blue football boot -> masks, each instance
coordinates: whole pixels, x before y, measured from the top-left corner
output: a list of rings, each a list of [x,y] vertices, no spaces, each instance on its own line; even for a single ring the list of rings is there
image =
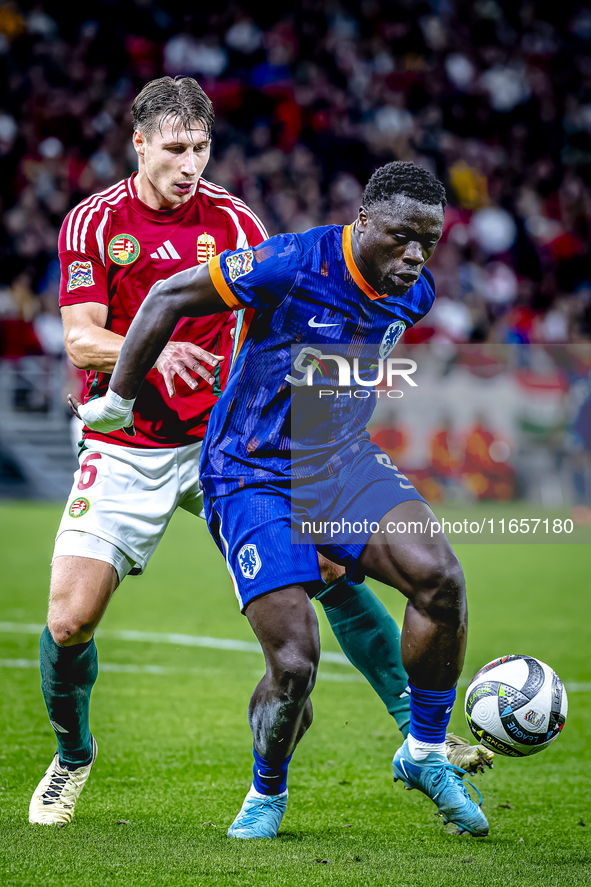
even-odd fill
[[[248,839],[265,838],[272,838],[276,837],[284,814],[286,809],[288,794],[287,790],[279,795],[267,796],[257,792],[252,785],[247,794],[240,811],[227,833],[228,837]]]
[[[408,790],[417,789],[425,794],[436,803],[438,810],[445,823],[451,822],[457,825],[459,833],[468,832],[475,836],[486,836],[489,829],[488,822],[481,809],[482,797],[476,788],[472,786],[479,795],[480,804],[476,804],[469,796],[461,777],[467,774],[463,769],[452,766],[444,755],[431,752],[422,762],[417,762],[410,753],[407,739],[395,754],[392,765],[395,782],[401,779]]]

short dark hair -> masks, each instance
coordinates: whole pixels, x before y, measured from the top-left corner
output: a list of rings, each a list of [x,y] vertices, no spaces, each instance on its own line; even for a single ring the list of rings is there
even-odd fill
[[[387,202],[397,195],[404,195],[424,204],[431,205],[441,204],[443,210],[447,204],[446,192],[442,183],[426,169],[411,162],[395,161],[378,168],[372,175],[367,184],[362,197],[362,205],[367,209],[373,206]]]
[[[213,106],[209,98],[195,79],[188,77],[171,77],[167,76],[148,82],[135,99],[131,108],[134,130],[140,130],[149,140],[158,128],[162,133],[162,122],[171,117],[173,129],[179,126],[190,132],[191,123],[195,121],[201,122],[209,140],[210,138],[214,120]]]

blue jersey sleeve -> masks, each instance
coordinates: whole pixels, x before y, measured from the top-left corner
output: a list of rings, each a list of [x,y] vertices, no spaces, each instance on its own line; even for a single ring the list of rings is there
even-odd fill
[[[248,307],[259,309],[280,304],[292,288],[298,272],[300,251],[296,235],[290,234],[282,234],[271,238],[255,248],[243,249],[234,251],[226,250],[211,260],[209,266],[212,281],[222,299],[233,309]]]

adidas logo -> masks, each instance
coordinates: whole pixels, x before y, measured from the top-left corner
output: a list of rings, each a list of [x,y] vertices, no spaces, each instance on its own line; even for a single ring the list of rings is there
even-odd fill
[[[54,731],[58,732],[62,734],[67,734],[69,731],[55,722],[54,720],[50,719],[50,722],[54,730]]]
[[[170,260],[174,259],[176,260],[181,258],[169,239],[161,246],[156,251],[149,256],[154,259],[159,259]]]

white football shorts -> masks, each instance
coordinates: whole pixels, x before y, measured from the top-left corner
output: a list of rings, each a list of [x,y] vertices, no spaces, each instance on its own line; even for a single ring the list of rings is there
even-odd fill
[[[159,543],[176,508],[180,507],[197,516],[203,516],[198,466],[201,442],[175,448],[131,448],[89,439],[79,458],[80,467],[75,473],[73,486],[57,533],[53,556],[78,556],[109,562],[117,569],[120,582],[128,573],[137,574],[143,571]]]

